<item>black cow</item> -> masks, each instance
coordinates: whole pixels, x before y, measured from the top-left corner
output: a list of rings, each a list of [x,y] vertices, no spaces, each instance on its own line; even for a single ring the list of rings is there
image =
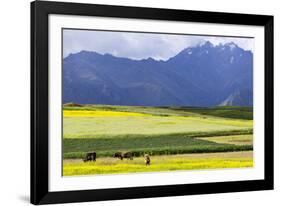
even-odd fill
[[[83,160],[84,162],[91,161],[96,161],[96,152],[88,152],[84,158]]]
[[[120,152],[116,152],[113,156],[114,158],[118,158],[122,160],[124,159],[122,158],[126,158],[132,160],[133,160],[133,156],[132,152],[126,152],[124,153]]]
[[[122,160],[123,160],[123,154],[120,152],[116,152],[113,156],[114,158],[118,158]]]
[[[125,152],[127,153],[123,153],[123,158],[127,158],[128,159],[133,160],[133,156],[132,152]]]

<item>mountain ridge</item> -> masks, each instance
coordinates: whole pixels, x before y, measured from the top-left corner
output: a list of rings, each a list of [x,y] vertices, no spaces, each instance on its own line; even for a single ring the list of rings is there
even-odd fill
[[[239,47],[233,43],[229,43],[222,45],[214,45],[208,41],[204,44],[191,47],[187,47],[174,56],[166,60],[158,60],[151,58],[136,60],[124,57],[119,57],[109,54],[102,54],[92,51],[81,51],[77,53],[68,55],[63,61],[63,102],[74,102],[80,104],[108,104],[150,106],[214,106],[219,105],[235,92],[240,91],[247,91],[249,102],[252,102],[252,79],[253,55],[251,51],[247,51]]]

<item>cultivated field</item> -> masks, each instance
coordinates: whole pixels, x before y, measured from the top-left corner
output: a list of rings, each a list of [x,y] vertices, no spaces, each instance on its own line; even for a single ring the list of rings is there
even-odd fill
[[[83,161],[75,159],[65,160],[63,172],[65,176],[79,175],[100,174],[108,174],[140,172],[172,171],[179,170],[190,170],[228,168],[236,168],[251,167],[253,166],[252,155],[252,151],[248,151],[244,152],[237,152],[198,154],[170,155],[153,156],[152,161],[150,166],[145,166],[143,158],[141,157],[134,158],[134,160],[122,160],[115,159],[108,157],[104,157],[98,158],[96,162],[90,162],[84,163]]]
[[[191,107],[146,107],[124,106],[89,105],[80,106],[78,105],[64,106],[63,117],[63,150],[64,162],[63,175],[75,175],[98,174],[176,170],[251,167],[253,163],[252,152],[252,108],[240,107],[193,108]],[[134,160],[123,160],[115,159],[111,156],[118,151],[123,152],[128,151],[134,153]],[[97,162],[83,163],[82,159],[88,151],[95,151],[97,154]],[[151,165],[146,167],[142,156],[146,153],[151,156]],[[201,153],[199,154],[189,154],[191,153]]]

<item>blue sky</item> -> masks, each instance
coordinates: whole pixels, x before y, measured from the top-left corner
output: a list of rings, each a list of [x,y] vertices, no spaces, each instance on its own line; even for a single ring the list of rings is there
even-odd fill
[[[149,57],[159,60],[166,60],[180,52],[182,50],[188,47],[204,43],[205,41],[209,41],[215,45],[233,42],[243,49],[253,51],[254,39],[246,38],[215,37],[207,36],[182,35],[160,34],[143,33],[121,32],[95,31],[91,30],[63,30],[63,56],[65,57],[72,53],[76,53],[82,50],[93,51],[103,54],[108,53],[118,57],[125,57],[133,59],[145,59]]]

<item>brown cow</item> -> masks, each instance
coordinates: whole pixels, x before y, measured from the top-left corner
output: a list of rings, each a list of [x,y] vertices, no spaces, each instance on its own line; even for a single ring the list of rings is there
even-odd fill
[[[144,157],[146,166],[150,165],[151,160],[150,162],[150,156],[147,154],[145,154]]]
[[[84,162],[91,161],[96,161],[96,152],[88,152],[84,158],[83,160]]]

